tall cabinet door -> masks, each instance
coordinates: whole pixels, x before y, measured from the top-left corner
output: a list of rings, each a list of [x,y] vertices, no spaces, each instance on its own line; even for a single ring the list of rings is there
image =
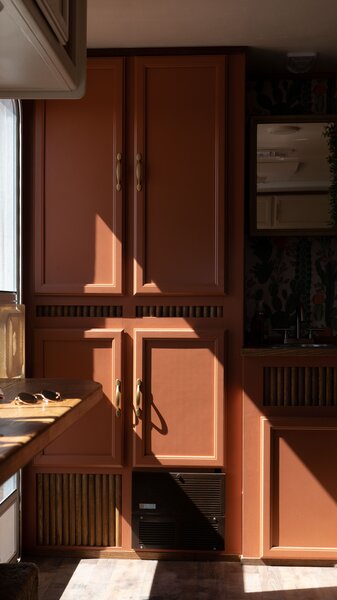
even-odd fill
[[[225,202],[224,167],[226,57],[219,56],[139,57],[134,58],[135,81],[134,188],[134,294],[224,294],[224,206]]]
[[[101,293],[118,294],[122,292],[122,238],[122,196],[124,188],[122,178],[123,146],[123,58],[100,60],[90,60],[88,67],[86,96],[79,100],[50,100],[38,103],[35,136],[36,157],[35,226],[35,289],[36,293],[67,294]]]
[[[99,381],[103,387],[103,398],[100,402],[53,442],[46,447],[43,454],[35,461],[40,464],[63,466],[122,466],[122,448],[124,413],[121,347],[122,335],[121,330],[109,329],[42,329],[35,332],[36,365],[36,377],[94,380]]]
[[[224,465],[224,433],[225,429],[224,384],[224,334],[221,330],[205,331],[197,331],[190,329],[137,329],[134,334],[135,344],[134,383],[134,466],[186,466],[211,467]]]

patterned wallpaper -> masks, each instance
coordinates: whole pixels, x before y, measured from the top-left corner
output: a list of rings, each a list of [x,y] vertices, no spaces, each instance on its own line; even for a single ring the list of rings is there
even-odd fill
[[[252,325],[257,306],[263,309],[266,333],[270,335],[278,335],[272,330],[282,328],[295,328],[297,307],[302,306],[304,314],[304,329],[309,327],[321,329],[320,334],[337,335],[337,238],[333,236],[315,237],[311,236],[291,237],[258,236],[246,239],[245,317],[246,342],[250,341]],[[248,122],[250,116],[273,115],[337,114],[337,78],[307,79],[257,80],[248,82],[247,91]]]
[[[253,317],[258,303],[262,304],[266,319],[266,323],[269,335],[273,334],[273,329],[296,327],[296,313],[299,306],[303,306],[304,329],[311,328],[322,329],[321,334],[333,335],[337,330],[337,238],[332,236],[317,237],[269,237],[261,236],[249,240],[246,245],[246,332],[250,331]]]
[[[249,81],[247,85],[247,106],[248,116],[269,115],[294,115],[317,114],[333,114],[337,113],[337,78],[331,79],[283,79],[279,80],[275,79]]]

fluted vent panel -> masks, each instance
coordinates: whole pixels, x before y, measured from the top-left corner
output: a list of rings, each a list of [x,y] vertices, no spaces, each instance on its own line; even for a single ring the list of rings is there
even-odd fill
[[[38,473],[37,478],[37,540],[39,545],[54,546],[82,546],[105,547],[120,546],[121,475],[104,474],[62,474]]]
[[[263,402],[264,406],[309,406],[317,406],[322,407],[337,406],[337,368],[333,367],[317,367],[308,366],[304,367],[264,367],[264,385]]]
[[[157,317],[166,318],[171,317],[194,318],[219,318],[223,316],[223,306],[190,306],[186,305],[182,306],[175,306],[153,305],[150,306],[140,305],[136,307],[136,316],[140,318],[145,317]]]
[[[36,305],[36,317],[96,317],[117,318],[123,316],[122,306],[110,305]]]

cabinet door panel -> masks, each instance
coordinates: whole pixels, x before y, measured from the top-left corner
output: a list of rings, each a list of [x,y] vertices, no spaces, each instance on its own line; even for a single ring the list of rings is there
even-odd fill
[[[135,270],[134,293],[190,294],[220,294],[224,292],[224,156],[225,89],[226,58],[217,56],[203,57],[140,57],[135,59],[135,105],[136,115],[134,159],[138,154],[141,158],[135,178],[134,195],[135,227]]]
[[[303,418],[281,419],[262,420],[263,447],[263,479],[261,487],[263,491],[263,503],[265,510],[261,514],[263,518],[263,554],[267,557],[282,558],[286,557],[336,559],[337,554],[336,529],[332,524],[336,523],[337,515],[336,501],[337,493],[336,473],[337,463],[337,419],[308,419]]]
[[[107,330],[37,330],[36,335],[36,350],[37,364],[42,366],[37,369],[36,376],[95,380],[102,383],[105,398],[75,424],[48,446],[37,460],[39,464],[96,465],[122,465],[123,405],[120,417],[116,415],[116,380],[121,380],[121,330]]]
[[[134,410],[141,409],[138,418],[135,412],[134,462],[136,466],[176,465],[223,466],[224,422],[223,333],[218,331],[206,332],[195,332],[189,328],[181,330],[135,330],[135,362],[134,383],[135,387]]]
[[[46,293],[78,294],[85,293],[120,293],[122,288],[121,245],[122,221],[122,189],[117,191],[117,153],[123,154],[122,124],[123,110],[123,59],[110,59],[103,62],[89,62],[86,96],[81,100],[49,101],[38,105],[36,125],[37,167],[36,222],[36,291]]]

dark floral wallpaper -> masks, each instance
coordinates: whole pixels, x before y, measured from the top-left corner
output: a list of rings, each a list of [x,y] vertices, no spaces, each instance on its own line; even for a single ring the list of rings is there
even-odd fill
[[[250,239],[246,246],[246,330],[249,334],[253,317],[258,305],[262,306],[265,316],[268,335],[273,335],[273,329],[295,328],[297,310],[300,305],[303,309],[303,329],[306,336],[309,328],[319,329],[321,335],[333,335],[337,330],[337,238],[332,236],[316,237],[260,237]]]
[[[274,330],[286,328],[295,328],[297,310],[301,305],[304,319],[303,330],[307,336],[309,327],[319,329],[319,335],[337,335],[337,238],[333,236],[315,237],[311,236],[291,237],[258,236],[246,239],[245,319],[246,341],[251,341],[252,324],[257,306],[264,314],[265,332],[268,336],[279,335]],[[248,121],[250,116],[271,115],[337,114],[337,78],[307,79],[258,80],[247,82],[247,99]]]
[[[317,114],[333,114],[337,113],[337,78],[328,78],[324,79],[268,79],[249,81],[247,91],[247,108],[249,116],[266,115],[294,115]]]

